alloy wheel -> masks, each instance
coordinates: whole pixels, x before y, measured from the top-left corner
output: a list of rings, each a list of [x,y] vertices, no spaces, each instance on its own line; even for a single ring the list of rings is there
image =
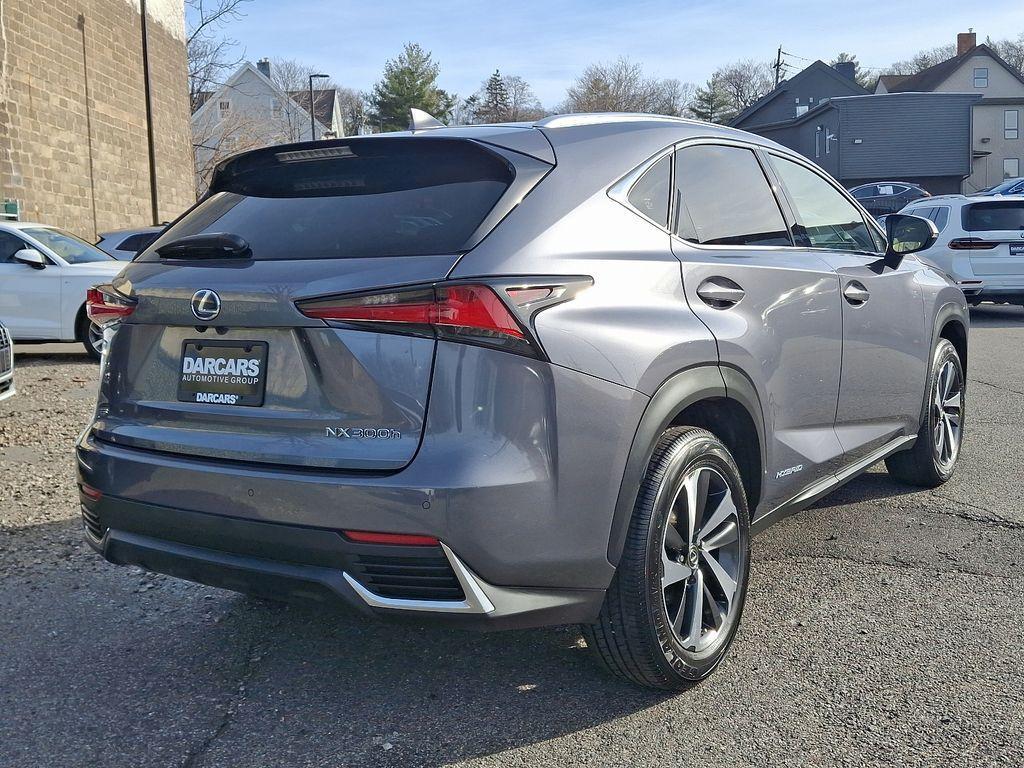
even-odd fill
[[[98,356],[101,356],[104,350],[105,341],[103,331],[94,324],[90,323],[87,331],[88,337],[88,342]]]
[[[960,370],[955,361],[947,359],[942,365],[936,378],[932,404],[933,445],[936,461],[941,468],[947,469],[955,463],[959,452],[962,433],[963,395],[963,384]]]
[[[674,636],[683,649],[698,656],[705,656],[714,651],[719,641],[725,639],[737,612],[737,590],[742,566],[739,518],[730,488],[723,475],[705,465],[694,469],[685,475],[672,502],[662,542],[662,590],[665,608]]]

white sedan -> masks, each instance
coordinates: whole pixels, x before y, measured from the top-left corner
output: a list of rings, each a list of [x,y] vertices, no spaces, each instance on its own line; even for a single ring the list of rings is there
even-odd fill
[[[88,288],[110,281],[125,265],[97,248],[71,234],[50,226],[25,222],[0,222],[0,319],[17,343],[81,341],[90,355],[98,360],[102,349],[102,332],[88,320],[84,309]]]

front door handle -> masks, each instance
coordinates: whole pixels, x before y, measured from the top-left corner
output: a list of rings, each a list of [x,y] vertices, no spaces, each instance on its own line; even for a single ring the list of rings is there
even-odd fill
[[[699,284],[696,293],[706,304],[717,309],[723,309],[734,306],[740,302],[745,295],[745,291],[733,281],[723,277],[712,277]]]
[[[867,302],[870,297],[870,293],[865,286],[857,281],[850,281],[842,293],[849,304],[856,306],[860,306]]]

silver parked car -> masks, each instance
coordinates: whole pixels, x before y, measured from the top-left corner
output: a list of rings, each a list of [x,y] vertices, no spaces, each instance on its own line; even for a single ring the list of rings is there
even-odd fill
[[[7,328],[0,322],[0,401],[10,398],[16,393],[14,377],[14,353],[13,340]]]
[[[372,616],[412,616],[482,629],[581,623],[595,655],[617,674],[644,685],[675,690],[705,678],[720,663],[737,631],[748,582],[751,536],[883,460],[898,479],[927,487],[944,483],[956,467],[963,431],[968,314],[961,290],[911,254],[934,241],[935,227],[922,218],[892,215],[887,236],[845,190],[807,160],[761,137],[693,121],[638,115],[570,115],[522,125],[427,130],[267,148],[236,156],[218,167],[208,196],[98,293],[89,313],[110,338],[96,416],[77,444],[82,510],[88,541],[108,559],[219,586],[284,598],[344,603]]]

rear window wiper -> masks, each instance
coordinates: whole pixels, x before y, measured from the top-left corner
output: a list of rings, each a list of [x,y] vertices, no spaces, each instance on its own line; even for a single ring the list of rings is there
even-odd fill
[[[169,259],[252,259],[252,250],[247,241],[239,235],[230,233],[203,233],[179,238],[157,248],[157,252],[161,258]]]

